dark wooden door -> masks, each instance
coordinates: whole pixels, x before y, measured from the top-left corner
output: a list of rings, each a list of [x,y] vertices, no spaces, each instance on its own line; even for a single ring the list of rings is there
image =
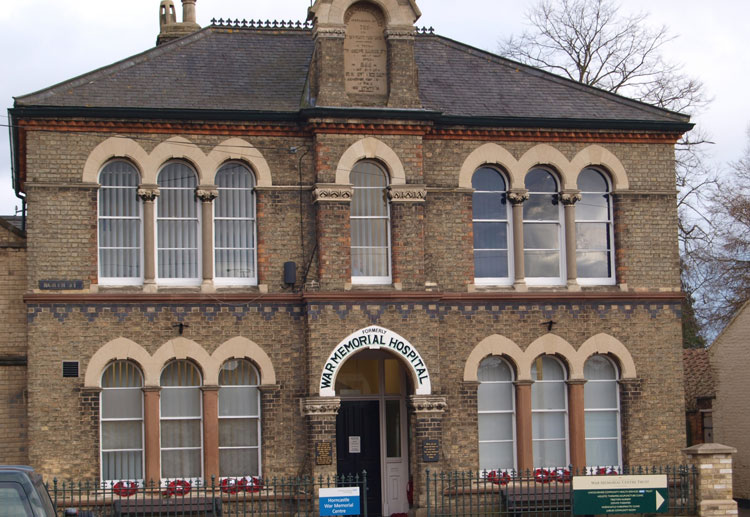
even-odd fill
[[[337,418],[337,466],[339,475],[352,475],[361,474],[363,470],[367,470],[367,494],[368,516],[380,516],[382,511],[381,502],[381,468],[379,407],[379,401],[342,401]],[[359,443],[359,452],[355,452],[357,443]]]

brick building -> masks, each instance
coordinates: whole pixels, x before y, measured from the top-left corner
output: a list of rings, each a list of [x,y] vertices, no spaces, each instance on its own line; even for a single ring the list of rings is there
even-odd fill
[[[316,0],[305,23],[217,22],[201,30],[195,22],[195,1],[183,0],[183,22],[177,23],[171,0],[161,1],[159,45],[143,53],[53,87],[17,99],[11,111],[15,185],[28,204],[25,298],[28,366],[28,460],[46,475],[104,480],[181,478],[195,481],[213,476],[326,474],[365,469],[371,473],[372,514],[407,511],[406,487],[411,478],[420,505],[425,471],[674,463],[685,440],[674,143],[691,126],[687,117],[574,83],[414,27],[421,13],[414,0]]]

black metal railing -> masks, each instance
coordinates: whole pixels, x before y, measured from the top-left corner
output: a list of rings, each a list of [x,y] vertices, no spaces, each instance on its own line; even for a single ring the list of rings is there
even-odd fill
[[[115,483],[87,482],[61,482],[56,479],[46,486],[60,517],[64,516],[67,509],[74,508],[80,517],[111,517],[130,516],[135,517],[178,516],[223,517],[278,516],[319,516],[317,493],[319,488],[348,487],[360,487],[361,516],[367,517],[367,474],[364,470],[361,475],[318,477],[281,477],[212,479],[205,483],[186,480],[173,480],[163,483],[144,483],[126,481]]]
[[[537,469],[525,471],[485,471],[480,473],[467,471],[439,472],[426,471],[426,485],[425,490],[427,515],[431,517],[454,516],[501,516],[505,517],[530,516],[573,515],[572,479],[576,475],[633,475],[662,474],[667,476],[668,502],[668,513],[672,515],[697,515],[698,470],[693,466],[679,465],[657,467],[632,467],[571,469]]]

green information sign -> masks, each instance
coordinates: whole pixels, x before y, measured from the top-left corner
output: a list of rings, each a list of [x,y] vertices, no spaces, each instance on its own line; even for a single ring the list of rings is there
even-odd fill
[[[575,515],[614,514],[655,513],[663,513],[668,511],[668,498],[667,479],[666,475],[641,475],[623,476],[602,475],[598,476],[574,476],[573,481],[573,511]]]

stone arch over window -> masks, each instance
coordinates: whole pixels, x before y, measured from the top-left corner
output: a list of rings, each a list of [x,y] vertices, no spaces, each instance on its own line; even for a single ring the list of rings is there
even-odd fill
[[[374,160],[382,162],[388,171],[390,185],[401,185],[405,184],[405,173],[403,165],[395,152],[388,145],[375,138],[369,137],[358,141],[349,147],[343,154],[338,163],[336,173],[336,184],[350,184],[350,173],[358,162],[365,160]]]
[[[613,153],[601,146],[597,145],[591,145],[582,150],[575,156],[570,165],[571,174],[577,174],[586,167],[600,167],[605,169],[609,174],[612,183],[613,191],[625,190],[629,189],[629,183],[625,169],[621,162]],[[576,179],[574,178],[574,185]],[[576,188],[575,186],[570,188]]]
[[[123,337],[119,337],[107,343],[94,353],[88,363],[84,377],[84,386],[87,388],[99,388],[102,375],[106,368],[114,361],[133,361],[140,369],[143,374],[145,386],[158,386],[158,368],[156,379],[148,377],[147,372],[152,360],[151,356],[143,347],[131,340]]]
[[[519,183],[522,187],[523,177],[518,178],[518,162],[508,150],[498,144],[492,143],[487,143],[472,151],[462,164],[459,174],[459,188],[472,188],[472,178],[475,172],[481,167],[487,165],[495,165],[499,166],[507,173],[509,181],[509,188],[519,188]]]
[[[583,369],[582,364],[577,369],[577,353],[570,343],[561,337],[551,333],[548,333],[538,338],[530,344],[524,353],[523,361],[520,365],[519,375],[519,379],[531,379],[531,368],[534,360],[538,357],[544,355],[553,355],[563,360],[563,362],[568,369],[569,378],[573,380],[578,379],[583,379]]]
[[[517,188],[524,188],[524,181],[527,172],[539,167],[548,169],[559,178],[561,189],[576,188],[577,172],[574,174],[569,173],[569,163],[565,156],[557,149],[547,144],[539,144],[526,151],[523,156],[519,159],[517,167],[519,182]]]
[[[211,385],[218,384],[218,380],[221,367],[228,359],[247,359],[251,361],[259,371],[261,385],[272,385],[276,384],[276,377],[274,368],[271,359],[260,346],[251,340],[242,336],[238,336],[230,339],[218,347],[211,356],[211,364],[205,369],[206,383]]]
[[[205,183],[206,177],[208,174],[212,179],[214,171],[206,168],[206,161],[205,156],[198,146],[193,143],[186,138],[178,136],[174,136],[159,144],[152,152],[149,157],[152,165],[144,174],[144,183],[153,184],[157,183],[158,174],[161,170],[168,162],[177,160],[187,162],[194,168],[197,175],[199,184]]]
[[[598,354],[611,356],[619,365],[621,379],[633,379],[637,378],[637,374],[635,364],[631,354],[625,346],[617,339],[605,333],[601,333],[591,337],[584,342],[578,350],[574,368],[578,372],[582,375],[585,362],[590,357]]]
[[[514,369],[518,380],[527,380],[530,378],[527,370],[524,376],[519,368],[524,362],[524,353],[517,344],[505,337],[497,334],[494,334],[485,338],[476,345],[465,362],[463,381],[478,381],[478,368],[482,360],[491,355],[502,356],[509,362]]]
[[[244,162],[251,170],[254,173],[257,187],[267,187],[272,186],[272,177],[270,168],[266,160],[260,151],[247,141],[239,138],[230,138],[218,144],[209,154],[206,158],[206,170],[211,172],[212,175],[209,179],[209,183],[214,183],[216,174],[224,163],[231,161],[237,161]]]
[[[421,12],[417,6],[415,0],[409,0],[405,2],[397,0],[368,0],[368,3],[375,5],[381,9],[386,17],[387,26],[412,26],[421,15]],[[352,5],[362,0],[334,0],[330,2],[323,2],[319,1],[310,9],[315,15],[319,23],[326,24],[333,24],[344,25],[344,16],[347,11]]]
[[[136,141],[126,138],[110,137],[97,145],[89,155],[83,169],[82,181],[85,183],[98,183],[99,179],[99,173],[106,163],[114,159],[123,159],[132,163],[138,170],[140,177],[143,178],[144,172],[149,165],[149,155]]]
[[[144,372],[147,378],[155,380],[155,384],[148,384],[146,385],[159,386],[162,370],[167,363],[172,360],[191,360],[198,368],[204,380],[204,384],[208,384],[207,381],[206,372],[210,371],[212,366],[212,358],[201,345],[191,340],[182,337],[178,337],[163,344],[154,354],[151,362],[148,371]],[[218,375],[214,380],[218,379]]]

